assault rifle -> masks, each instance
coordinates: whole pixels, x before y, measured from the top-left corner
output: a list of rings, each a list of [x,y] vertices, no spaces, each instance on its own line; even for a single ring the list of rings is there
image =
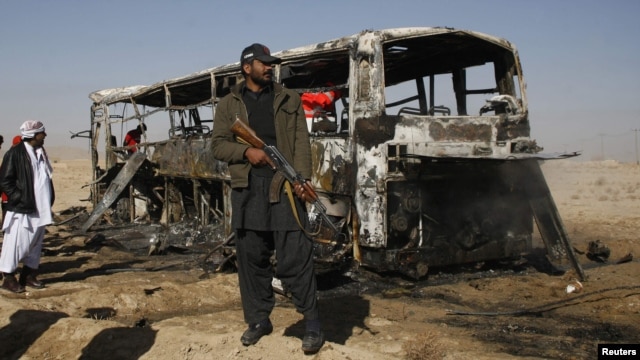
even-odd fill
[[[317,208],[319,213],[325,221],[332,229],[336,234],[340,232],[328,216],[326,212],[327,210],[325,206],[319,199],[317,194],[311,185],[307,183],[303,176],[294,169],[274,145],[268,145],[256,135],[254,130],[237,117],[230,129],[237,137],[245,143],[255,148],[262,149],[269,157],[275,168],[274,170],[279,172],[292,184],[300,184],[311,199],[311,203]]]

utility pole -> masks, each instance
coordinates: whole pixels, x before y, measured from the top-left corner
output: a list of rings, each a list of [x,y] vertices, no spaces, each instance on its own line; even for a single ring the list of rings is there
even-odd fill
[[[597,135],[599,135],[601,139],[601,156],[603,162],[605,160],[604,153],[604,138],[605,134],[601,133]]]
[[[635,148],[636,164],[639,165],[640,165],[639,155],[638,146],[638,130],[640,129],[633,129],[633,130],[635,134]]]

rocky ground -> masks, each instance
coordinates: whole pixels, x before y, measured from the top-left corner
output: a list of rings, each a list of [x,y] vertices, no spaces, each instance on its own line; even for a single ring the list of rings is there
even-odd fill
[[[344,275],[320,276],[320,302],[327,343],[317,355],[304,355],[299,347],[305,324],[288,299],[280,294],[272,317],[274,332],[252,347],[243,347],[238,340],[244,329],[236,273],[208,273],[201,267],[203,254],[196,253],[147,256],[143,250],[113,239],[91,240],[91,234],[79,235],[70,222],[48,227],[40,277],[48,287],[19,294],[0,290],[0,359],[287,359],[304,358],[327,359],[594,359],[598,343],[640,343],[640,241],[640,166],[610,162],[578,162],[563,160],[544,163],[542,167],[587,280],[576,284],[577,274],[572,270],[556,272],[545,263],[543,247],[536,233],[536,249],[519,264],[485,263],[456,268],[433,270],[426,280],[414,283],[393,275],[374,274],[361,269]],[[87,206],[88,189],[81,187],[90,181],[88,161],[57,161],[54,165],[58,199],[55,208],[59,224],[73,215],[62,210]],[[587,257],[590,243],[598,241],[611,252],[604,263]],[[132,227],[127,238],[147,241],[143,230]],[[578,289],[568,294],[568,285]]]

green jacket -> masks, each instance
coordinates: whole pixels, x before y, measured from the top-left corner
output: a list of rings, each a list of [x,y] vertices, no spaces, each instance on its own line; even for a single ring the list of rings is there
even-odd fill
[[[289,163],[306,179],[311,179],[311,154],[308,130],[300,96],[295,92],[274,82],[274,107],[276,134],[276,146]],[[251,166],[249,162],[244,158],[244,153],[249,146],[238,142],[230,129],[238,114],[241,120],[247,122],[247,111],[240,92],[245,82],[241,82],[231,89],[231,93],[222,98],[216,107],[211,144],[213,156],[220,161],[227,162],[231,178],[231,188],[247,187],[248,183],[248,176]]]

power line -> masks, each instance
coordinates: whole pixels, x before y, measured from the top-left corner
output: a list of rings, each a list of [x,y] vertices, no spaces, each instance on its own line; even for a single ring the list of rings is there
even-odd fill
[[[638,138],[638,132],[640,129],[632,129],[625,132],[616,133],[614,134],[602,132],[587,138],[580,138],[573,140],[577,144],[579,143],[583,150],[587,151],[587,147],[585,143],[593,145],[591,152],[600,159],[604,160],[606,155],[614,159],[623,156],[627,157],[627,161],[635,161],[637,165],[640,165],[640,141]],[[634,136],[634,145],[630,144],[631,136]],[[623,153],[627,154],[625,156],[620,152],[623,148],[627,150]]]

